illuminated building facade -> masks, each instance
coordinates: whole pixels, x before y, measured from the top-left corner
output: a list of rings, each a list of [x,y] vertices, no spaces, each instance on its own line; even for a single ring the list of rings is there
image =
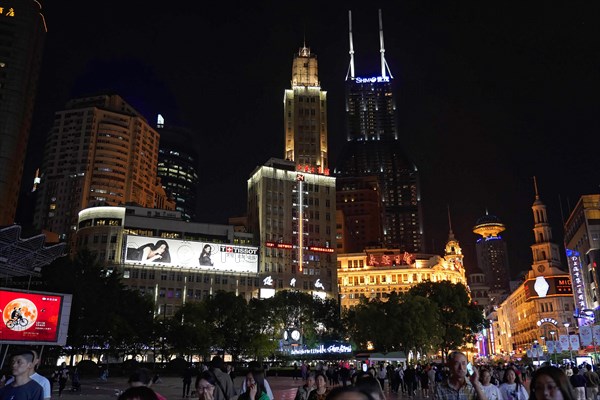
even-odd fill
[[[567,251],[567,259],[572,280],[575,301],[576,313],[582,317],[578,319],[579,326],[588,325],[594,321],[590,316],[590,310],[594,310],[592,314],[596,316],[596,322],[600,316],[598,309],[600,305],[600,224],[600,193],[591,195],[585,195],[581,197],[565,224],[565,247]]]
[[[574,309],[573,294],[570,275],[561,268],[559,246],[552,242],[551,228],[548,222],[546,206],[540,199],[536,186],[535,200],[532,207],[534,218],[534,231],[535,242],[531,246],[533,259],[532,266],[524,283],[519,286],[496,310],[498,320],[495,324],[496,329],[494,333],[496,353],[511,354],[522,354],[536,343],[542,344],[551,341],[558,341],[560,335],[566,334],[564,326],[565,322],[573,325],[573,313]]]
[[[0,0],[0,76],[0,205],[0,226],[10,225],[14,223],[23,172],[25,158],[33,111],[46,31],[46,27],[40,3],[34,0]]]
[[[171,316],[181,306],[187,302],[205,299],[219,290],[229,291],[248,300],[258,296],[260,280],[257,271],[257,249],[252,244],[252,234],[235,232],[231,225],[224,225],[188,222],[183,220],[180,211],[159,210],[128,205],[124,206],[90,207],[79,212],[75,241],[77,249],[86,248],[98,254],[99,260],[106,262],[109,269],[118,270],[122,276],[122,281],[126,286],[152,298],[155,302],[157,314]],[[156,245],[160,239],[169,244],[168,251],[155,260],[142,260],[137,249],[148,243]],[[200,255],[207,243],[211,248],[212,263],[200,263]],[[239,254],[242,248],[247,254]]]
[[[294,57],[292,69],[291,89],[285,90],[284,99],[285,158],[285,159],[303,165],[309,165],[325,171],[328,167],[327,126],[327,118],[326,91],[321,90],[318,74],[318,64],[316,55],[312,54],[309,48],[304,45]]]
[[[380,11],[379,18],[380,23],[381,67],[381,76],[365,78],[356,77],[354,73],[354,54],[352,40],[352,31],[350,27],[350,66],[346,81],[346,101],[347,139],[335,171],[337,177],[377,176],[384,210],[383,217],[383,240],[386,247],[418,252],[423,250],[424,244],[419,175],[417,168],[404,152],[398,128],[398,121],[395,92],[393,85],[393,78],[384,56],[383,36]]]
[[[321,298],[337,296],[336,271],[335,219],[336,215],[335,200],[335,178],[321,174],[306,172],[305,168],[289,161],[272,158],[254,171],[248,181],[248,229],[259,241],[259,273],[268,287],[261,288],[261,297],[268,297],[278,290],[289,289],[305,291]]]
[[[70,100],[64,110],[55,113],[54,125],[47,138],[34,220],[36,227],[58,233],[64,240],[76,230],[79,211],[88,207],[132,203],[145,207],[173,210],[175,206],[168,198],[157,177],[159,135],[140,114],[117,95],[101,95]]]
[[[506,243],[500,235],[506,228],[499,218],[486,212],[486,215],[478,219],[472,231],[481,236],[476,243],[477,262],[480,269],[485,275],[487,283],[492,290],[502,290],[508,292],[510,291],[509,286],[510,282],[507,249]]]
[[[180,211],[183,219],[187,221],[195,221],[197,201],[197,190],[199,186],[198,163],[198,155],[190,144],[193,143],[193,134],[189,131],[182,128],[174,127],[164,124],[164,119],[159,115],[157,130],[160,135],[160,142],[158,158],[158,176],[166,193],[175,203],[175,210]]]
[[[389,294],[393,292],[400,293],[408,291],[411,287],[419,283],[427,281],[435,282],[446,281],[467,286],[462,251],[458,242],[451,233],[446,245],[444,257],[428,254],[412,254],[395,249],[370,249],[357,253],[338,254],[337,268],[340,302],[342,307],[352,307],[359,303],[360,297],[386,299]]]
[[[342,253],[353,253],[362,251],[368,247],[380,247],[383,243],[383,205],[381,199],[378,179],[374,176],[369,177],[351,177],[337,178],[336,185],[336,206],[340,220],[336,224],[337,233],[336,237],[338,250]]]

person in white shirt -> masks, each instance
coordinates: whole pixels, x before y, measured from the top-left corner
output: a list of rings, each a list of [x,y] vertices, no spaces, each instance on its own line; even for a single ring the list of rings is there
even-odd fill
[[[30,352],[33,354],[34,358],[30,368],[29,377],[36,382],[42,387],[43,391],[44,400],[51,399],[51,388],[50,381],[46,378],[35,371],[39,365],[41,360],[38,355],[36,351],[31,350]],[[6,386],[10,385],[14,381],[14,377],[10,377],[5,383]]]

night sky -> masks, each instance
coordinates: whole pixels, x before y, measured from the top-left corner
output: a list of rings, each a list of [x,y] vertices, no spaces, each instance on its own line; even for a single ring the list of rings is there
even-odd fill
[[[557,242],[562,242],[561,198],[564,217],[582,194],[599,192],[599,53],[598,10],[582,2],[550,7],[548,3],[476,3],[404,1],[382,2],[293,2],[170,2],[109,0],[101,2],[43,1],[48,33],[24,180],[27,187],[41,157],[43,144],[55,113],[69,98],[106,91],[117,92],[153,123],[160,112],[169,124],[189,127],[195,134],[195,146],[200,155],[200,221],[226,223],[228,217],[245,213],[246,181],[253,170],[269,158],[283,156],[283,91],[290,86],[292,58],[304,41],[318,57],[321,87],[328,91],[329,143],[333,165],[344,141],[344,80],[348,67],[348,8],[353,11],[356,76],[371,76],[380,74],[377,9],[383,9],[386,58],[396,82],[401,137],[407,153],[420,168],[427,251],[441,254],[448,233],[447,204],[451,208],[453,228],[465,252],[467,267],[475,265],[473,224],[487,209],[505,223],[513,276],[530,266],[533,218],[530,207],[534,199],[532,175],[537,175],[542,200],[546,203]]]

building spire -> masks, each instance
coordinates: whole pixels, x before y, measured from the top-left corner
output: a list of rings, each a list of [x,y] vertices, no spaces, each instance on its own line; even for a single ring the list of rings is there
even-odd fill
[[[534,185],[535,193],[535,200],[539,200],[540,199],[537,185],[537,181],[536,176],[533,176]]]
[[[346,78],[347,81],[349,75],[351,80],[354,80],[355,76],[354,61],[353,37],[352,30],[352,19],[351,10],[348,11],[349,23],[349,45],[350,63],[348,72]]]
[[[449,205],[447,205],[447,209],[449,226],[449,240],[454,240],[454,235],[452,229],[451,218],[450,209]]]
[[[391,72],[387,63],[385,59],[385,53],[383,33],[382,14],[381,9],[378,10],[379,20],[379,33],[380,43],[381,65],[381,76],[385,78],[389,72],[390,78],[393,78]]]

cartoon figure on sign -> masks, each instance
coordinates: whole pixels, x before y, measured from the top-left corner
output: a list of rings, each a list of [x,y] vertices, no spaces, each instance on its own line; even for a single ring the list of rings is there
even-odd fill
[[[28,329],[35,324],[38,317],[38,310],[34,303],[27,299],[22,298],[18,298],[9,302],[5,307],[2,314],[3,321],[7,328],[16,331],[23,331]]]

